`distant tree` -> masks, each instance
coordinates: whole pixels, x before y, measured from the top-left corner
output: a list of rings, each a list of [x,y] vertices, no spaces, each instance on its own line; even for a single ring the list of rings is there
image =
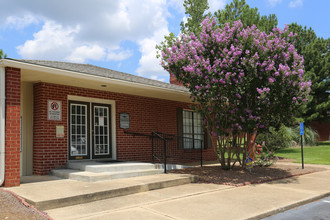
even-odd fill
[[[305,52],[306,48],[306,46],[310,44],[315,40],[317,39],[317,35],[316,34],[312,28],[307,29],[306,25],[304,28],[300,25],[296,23],[291,23],[293,24],[289,24],[288,27],[289,32],[292,32],[297,35],[294,40],[295,40],[294,45],[296,49],[299,54],[303,54]]]
[[[0,59],[5,58],[7,58],[7,54],[4,54],[3,50],[1,48],[0,50]]]
[[[241,20],[244,28],[248,26],[257,25],[258,29],[267,33],[270,33],[274,27],[277,27],[278,22],[277,18],[275,14],[271,14],[267,16],[261,16],[257,8],[252,8],[247,4],[246,4],[245,0],[233,0],[231,3],[226,5],[224,9],[218,10],[213,16],[217,18],[217,22],[221,25],[225,24],[225,23],[234,21]]]
[[[199,34],[202,30],[201,23],[205,18],[205,11],[209,9],[208,0],[184,0],[183,7],[184,5],[185,10],[185,14],[188,15],[186,23],[182,21],[180,25],[181,27],[181,32],[186,34],[187,33],[192,32],[196,35],[200,35]]]
[[[330,109],[330,38],[326,39],[318,38],[313,29],[305,26],[304,28],[296,23],[289,24],[289,31],[291,31],[297,35],[294,42],[295,47],[298,53],[303,55],[304,59],[305,78],[312,81],[311,91],[309,101],[303,110],[302,116],[307,123],[315,120],[318,121],[330,121],[329,113]]]

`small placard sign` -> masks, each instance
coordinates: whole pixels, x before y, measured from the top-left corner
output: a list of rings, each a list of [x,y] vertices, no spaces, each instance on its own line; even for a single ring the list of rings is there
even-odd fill
[[[59,138],[64,138],[64,126],[56,126],[56,137]]]
[[[304,125],[302,121],[300,124],[300,135],[304,135]]]
[[[61,101],[48,100],[48,115],[47,119],[49,120],[53,120],[60,121],[62,120],[62,105]]]
[[[128,113],[120,113],[120,128],[124,129],[128,129],[130,126],[130,117]]]

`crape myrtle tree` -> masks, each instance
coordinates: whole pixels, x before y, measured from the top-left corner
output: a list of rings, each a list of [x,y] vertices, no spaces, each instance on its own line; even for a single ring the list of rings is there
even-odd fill
[[[243,152],[243,158],[238,157],[241,165],[245,168],[245,159],[253,152],[256,138],[259,133],[265,131],[269,126],[278,127],[283,123],[289,123],[298,107],[306,101],[310,89],[311,83],[303,80],[303,58],[296,51],[293,45],[286,40],[294,37],[293,33],[287,33],[287,29],[283,30],[276,28],[268,34],[259,30],[255,25],[244,28],[240,20],[219,27],[215,19],[207,18],[201,24],[201,33],[197,36],[192,32],[188,34],[183,34],[175,39],[170,47],[164,48],[161,52],[161,64],[165,70],[174,75],[183,85],[189,89],[195,108],[204,118],[204,123],[209,133],[218,139],[219,158],[222,168],[226,169],[231,168],[232,157]],[[227,152],[228,156],[224,157]]]

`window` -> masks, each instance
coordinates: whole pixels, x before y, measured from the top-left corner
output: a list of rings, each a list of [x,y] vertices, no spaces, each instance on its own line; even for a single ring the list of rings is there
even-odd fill
[[[182,112],[183,126],[182,137],[183,135],[183,148],[186,149],[200,149],[203,145],[204,147],[204,127],[202,122],[202,118],[200,114],[192,111],[183,110]]]

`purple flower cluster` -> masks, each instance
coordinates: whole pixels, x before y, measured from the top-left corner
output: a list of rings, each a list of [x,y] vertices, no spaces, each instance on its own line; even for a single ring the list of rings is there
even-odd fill
[[[304,81],[303,57],[298,54],[293,45],[286,40],[296,37],[291,33],[287,33],[287,27],[283,30],[276,28],[269,34],[262,32],[254,25],[245,29],[240,21],[236,21],[232,24],[227,23],[221,29],[215,20],[207,18],[202,23],[202,31],[199,37],[194,34],[179,36],[173,45],[162,52],[162,59],[161,64],[165,70],[175,75],[177,79],[190,89],[193,99],[207,120],[207,124],[211,130],[217,134],[227,131],[235,132],[260,130],[265,129],[280,119],[284,123],[292,117],[291,115],[307,98],[310,91],[311,81]]]

